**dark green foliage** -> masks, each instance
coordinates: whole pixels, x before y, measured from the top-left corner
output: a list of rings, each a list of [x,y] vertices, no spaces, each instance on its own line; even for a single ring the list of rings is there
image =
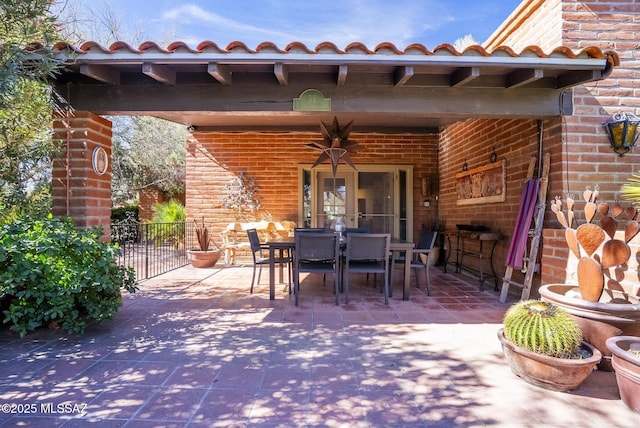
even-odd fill
[[[534,352],[558,358],[570,358],[574,355],[582,340],[582,332],[573,318],[564,310],[551,303],[537,300],[527,300],[518,302],[509,308],[504,319],[504,336],[516,345]]]
[[[82,332],[89,320],[102,321],[112,318],[121,304],[121,287],[132,294],[137,290],[134,269],[116,265],[116,259],[119,249],[108,243],[101,242],[102,231],[98,229],[83,231],[75,228],[70,219],[49,218],[37,220],[22,218],[4,226],[0,231],[0,301],[3,307],[4,323],[9,323],[11,329],[17,331],[22,336],[35,329],[55,320],[67,332]]]
[[[132,205],[129,205],[112,209],[111,214],[111,222],[118,222],[126,219],[131,218],[137,221],[139,217],[139,206],[136,204]]]

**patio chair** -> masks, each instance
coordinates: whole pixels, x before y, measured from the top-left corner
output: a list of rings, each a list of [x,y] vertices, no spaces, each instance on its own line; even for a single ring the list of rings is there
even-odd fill
[[[294,235],[300,232],[309,233],[325,233],[325,229],[320,227],[309,228],[297,227],[295,228],[294,229]]]
[[[294,283],[295,305],[298,306],[300,289],[300,273],[321,273],[325,275],[329,273],[334,273],[334,284],[335,302],[338,307],[339,303],[339,294],[340,246],[339,234],[335,233],[298,232],[295,236],[294,264]]]
[[[429,255],[434,248],[437,237],[437,231],[422,231],[417,247],[413,251],[413,257],[411,261],[411,269],[414,270],[416,279],[416,285],[418,289],[419,287],[418,270],[424,269],[426,283],[427,295],[430,295],[430,289],[431,287],[429,270],[430,266],[428,260]]]
[[[346,304],[349,300],[349,282],[351,274],[356,273],[379,273],[383,274],[383,289],[385,304],[388,304],[389,290],[389,260],[390,234],[351,233],[347,235],[345,254],[344,279],[344,290]]]
[[[270,259],[268,255],[268,246],[260,242],[260,238],[256,229],[248,229],[247,232],[253,259],[253,273],[250,290],[252,294],[256,277],[256,271],[259,266],[257,284],[260,281],[262,266],[270,264]],[[289,267],[288,271],[288,283],[289,293],[291,293],[291,278],[292,280],[291,264],[292,260],[289,254],[278,254],[275,259],[274,262],[282,265],[286,263]]]
[[[369,228],[359,227],[357,228],[345,228],[344,232],[343,232],[345,236],[346,236],[351,233],[369,233]]]

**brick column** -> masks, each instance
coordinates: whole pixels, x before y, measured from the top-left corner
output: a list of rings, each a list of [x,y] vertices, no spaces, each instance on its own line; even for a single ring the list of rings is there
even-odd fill
[[[52,210],[54,216],[71,216],[78,227],[85,228],[102,225],[105,237],[110,236],[111,192],[111,122],[90,112],[77,111],[69,118],[54,117],[54,140],[61,143],[59,152],[53,155],[52,188]]]

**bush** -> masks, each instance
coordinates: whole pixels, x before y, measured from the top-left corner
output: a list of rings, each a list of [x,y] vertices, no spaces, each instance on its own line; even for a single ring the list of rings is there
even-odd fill
[[[23,218],[4,226],[0,231],[0,301],[4,310],[4,323],[11,323],[10,328],[24,337],[28,332],[51,322],[56,322],[66,331],[71,333],[82,332],[89,320],[102,321],[112,318],[121,304],[121,287],[133,294],[137,289],[134,269],[117,266],[116,259],[120,250],[111,244],[99,241],[103,231],[98,228],[83,231],[76,229],[70,219],[61,219],[49,217],[39,220]]]
[[[152,223],[167,223],[186,222],[186,210],[183,204],[176,200],[173,199],[167,202],[155,204],[151,207],[154,214],[151,220]]]
[[[111,213],[111,222],[119,222],[125,220],[129,218],[133,218],[134,220],[138,221],[139,217],[139,206],[137,204],[129,205],[116,208],[112,208]]]

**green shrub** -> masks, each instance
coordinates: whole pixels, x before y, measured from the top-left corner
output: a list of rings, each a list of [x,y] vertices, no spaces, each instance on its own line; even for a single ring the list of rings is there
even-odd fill
[[[177,248],[184,242],[185,236],[186,208],[179,201],[171,199],[170,201],[153,205],[151,210],[155,213],[149,222],[153,225],[148,229],[147,236],[156,243],[154,245],[160,245],[166,243],[171,243]]]
[[[130,217],[137,221],[139,217],[139,207],[136,203],[132,205],[129,205],[116,208],[112,208],[111,213],[111,222],[119,222],[124,220]]]
[[[167,202],[155,204],[151,207],[154,214],[151,220],[154,223],[165,223],[186,222],[186,208],[178,201],[173,199]]]
[[[132,294],[137,290],[134,270],[117,265],[116,258],[120,250],[111,244],[99,241],[103,232],[98,228],[83,231],[76,229],[70,219],[61,219],[49,217],[41,219],[22,218],[4,226],[0,231],[0,301],[4,310],[4,323],[9,323],[11,329],[24,336],[30,331],[55,320],[66,331],[73,333],[83,331],[89,320],[101,321],[112,318],[121,304],[121,287]]]

